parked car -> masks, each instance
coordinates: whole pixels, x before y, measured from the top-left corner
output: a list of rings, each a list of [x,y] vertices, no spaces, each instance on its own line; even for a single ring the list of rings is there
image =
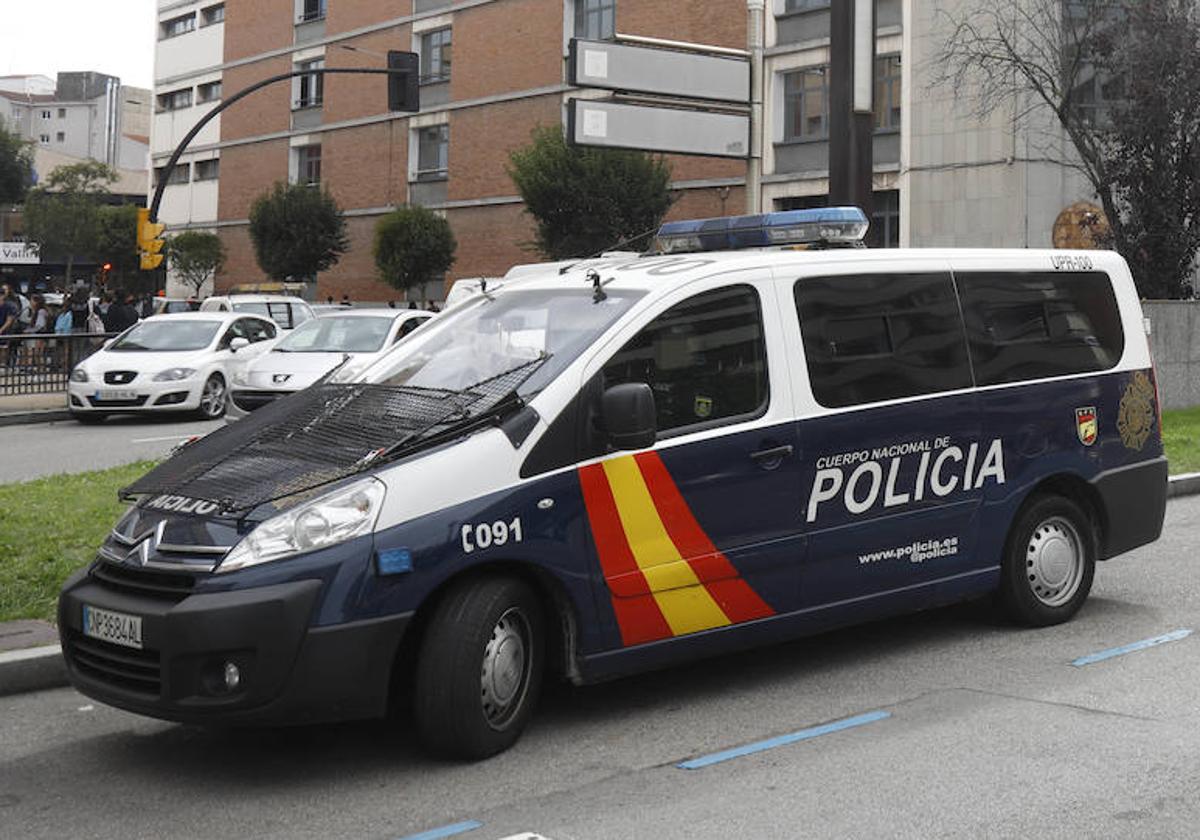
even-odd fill
[[[153,315],[159,315],[198,311],[201,305],[199,300],[192,298],[178,298],[157,297],[153,298]]]
[[[283,330],[290,330],[314,317],[311,305],[299,298],[287,295],[271,294],[238,294],[240,295],[215,296],[205,299],[200,307],[200,311],[251,313],[270,318]]]
[[[211,420],[225,414],[229,382],[235,369],[271,347],[279,332],[275,322],[256,314],[198,312],[187,314],[159,315],[144,319],[110,341],[71,371],[68,391],[68,408],[79,422],[98,422],[113,413],[150,412],[187,412]]]
[[[433,313],[417,310],[357,309],[340,308],[308,321],[278,341],[270,350],[243,366],[234,374],[227,420],[236,419],[280,397],[308,387],[333,368],[345,362],[363,368],[432,317]]]

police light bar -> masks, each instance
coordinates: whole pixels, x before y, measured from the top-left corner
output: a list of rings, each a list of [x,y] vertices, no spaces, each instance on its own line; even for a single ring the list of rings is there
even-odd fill
[[[677,253],[742,249],[809,243],[859,245],[870,225],[863,212],[858,207],[829,207],[804,210],[783,211],[764,214],[669,222],[661,226],[656,237],[657,248],[660,253]]]

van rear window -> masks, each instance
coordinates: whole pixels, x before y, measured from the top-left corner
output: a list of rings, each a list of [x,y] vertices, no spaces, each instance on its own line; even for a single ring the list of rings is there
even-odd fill
[[[1105,370],[1116,365],[1125,347],[1118,307],[1109,277],[1103,272],[1058,273],[1040,272],[972,272],[955,274],[978,385],[988,385]]]
[[[856,275],[808,278],[796,282],[794,291],[812,389],[818,402],[827,407],[842,407],[971,387],[972,383],[965,340],[951,277],[948,273]]]

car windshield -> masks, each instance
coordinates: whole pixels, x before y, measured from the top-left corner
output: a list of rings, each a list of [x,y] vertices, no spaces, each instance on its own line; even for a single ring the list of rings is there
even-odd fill
[[[479,299],[438,317],[363,373],[366,380],[378,384],[461,390],[540,358],[548,359],[518,390],[524,397],[536,392],[576,358],[641,297],[641,293],[609,292],[605,299],[595,302],[591,288],[550,291],[541,290],[510,291]]]
[[[290,329],[307,319],[307,314],[302,307],[293,305],[289,302],[236,302],[232,304],[232,309],[238,312],[256,314],[273,319],[281,328]]]
[[[139,323],[115,341],[108,349],[114,351],[191,351],[203,349],[210,344],[221,326],[220,321],[196,320],[174,317],[163,320],[150,320]]]
[[[390,317],[327,316],[308,321],[298,327],[276,345],[274,352],[375,352],[382,348],[394,320]]]

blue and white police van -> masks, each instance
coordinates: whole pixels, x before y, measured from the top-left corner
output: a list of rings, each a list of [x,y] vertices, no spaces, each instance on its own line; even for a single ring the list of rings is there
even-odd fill
[[[400,701],[432,751],[465,759],[494,755],[519,738],[546,673],[584,683],[993,593],[1011,620],[1046,626],[1070,619],[1087,599],[1097,564],[1160,536],[1167,479],[1154,374],[1141,309],[1126,265],[1116,253],[1006,250],[869,250],[853,247],[867,228],[859,210],[834,208],[664,225],[653,255],[620,255],[527,271],[489,284],[347,382],[333,377],[187,446],[122,492],[131,504],[89,566],[66,582],[58,607],[63,649],[75,687],[102,702],[154,717],[197,723],[278,723],[378,716]]]

